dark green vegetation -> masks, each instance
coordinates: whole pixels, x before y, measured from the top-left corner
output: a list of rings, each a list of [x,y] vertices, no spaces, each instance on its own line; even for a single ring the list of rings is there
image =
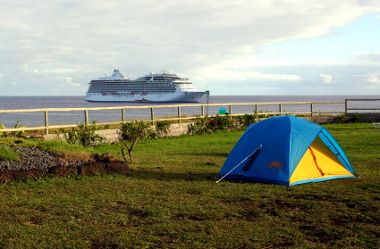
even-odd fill
[[[152,125],[147,122],[141,121],[135,121],[131,122],[123,123],[120,128],[119,141],[120,139],[121,152],[123,159],[127,162],[132,162],[132,152],[134,147],[140,139],[141,140],[148,138],[153,132],[151,126]],[[127,155],[128,154],[129,159],[128,161]]]
[[[186,136],[142,141],[135,147],[132,176],[109,176],[54,178],[47,177],[35,180],[0,185],[0,248],[189,248],[379,248],[380,198],[380,131],[369,124],[337,124],[326,126],[342,145],[357,171],[359,178],[332,181],[288,187],[267,184],[228,182],[215,183],[215,176],[229,152],[242,133],[241,131],[221,132],[199,136]],[[120,149],[117,145],[104,145],[87,149],[77,145],[72,146],[58,142],[50,142],[39,145],[46,149],[79,154],[87,151],[101,153],[107,152],[117,154]],[[31,145],[38,142],[24,142]]]
[[[5,160],[14,161],[19,160],[19,157],[17,153],[9,146],[5,144],[0,144],[0,160]]]
[[[98,145],[102,143],[104,139],[99,135],[95,133],[99,128],[98,126],[97,128],[95,121],[92,124],[88,125],[79,124],[77,128],[73,128],[66,133],[64,133],[66,141],[71,144],[79,144],[83,146],[93,146]]]
[[[229,115],[217,115],[213,117],[197,117],[193,123],[189,124],[188,129],[188,134],[197,134],[197,135],[219,131],[223,131],[239,130],[243,129],[247,127],[253,123],[257,122],[259,116],[263,118],[262,115],[244,114],[246,115],[233,117]]]

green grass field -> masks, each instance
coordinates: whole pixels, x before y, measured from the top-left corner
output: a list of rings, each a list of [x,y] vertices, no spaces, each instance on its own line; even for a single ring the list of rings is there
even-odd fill
[[[0,248],[286,248],[380,248],[380,130],[372,128],[370,124],[337,124],[326,126],[341,144],[357,171],[358,178],[338,180],[288,187],[268,184],[229,182],[215,183],[215,176],[232,148],[241,135],[242,131],[226,132],[200,136],[186,136],[145,141],[137,145],[134,157],[132,176],[110,176],[54,178],[45,177],[40,179],[0,185]],[[68,149],[86,151],[86,149],[60,145],[56,142],[49,142],[42,146],[47,149],[58,148],[62,151]],[[118,147],[114,145],[105,145],[89,151],[118,153]]]

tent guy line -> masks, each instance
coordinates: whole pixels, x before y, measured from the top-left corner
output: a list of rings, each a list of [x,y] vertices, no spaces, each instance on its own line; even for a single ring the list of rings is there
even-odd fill
[[[218,183],[221,181],[227,176],[231,173],[237,168],[244,162],[249,158],[252,157],[253,159],[254,155],[258,155],[256,154],[261,151],[263,147],[263,144],[260,144],[259,147],[258,147],[251,153],[245,158],[237,165],[228,172],[222,177],[218,180],[215,182]]]

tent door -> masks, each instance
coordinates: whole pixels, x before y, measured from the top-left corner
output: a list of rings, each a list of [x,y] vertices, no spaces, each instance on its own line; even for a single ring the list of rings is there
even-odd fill
[[[317,159],[314,152],[310,146],[308,147],[310,148],[308,148],[313,158],[315,165],[320,173],[322,175],[320,176],[324,176],[325,175],[321,168],[320,168],[318,164]]]

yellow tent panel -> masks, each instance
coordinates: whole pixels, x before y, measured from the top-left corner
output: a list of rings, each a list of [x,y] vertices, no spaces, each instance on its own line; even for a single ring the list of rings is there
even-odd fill
[[[316,138],[305,153],[293,173],[290,179],[290,183],[292,183],[303,180],[319,178],[325,178],[333,176],[340,175],[353,176],[351,172],[344,168],[337,158],[331,151],[320,139],[321,138]]]

